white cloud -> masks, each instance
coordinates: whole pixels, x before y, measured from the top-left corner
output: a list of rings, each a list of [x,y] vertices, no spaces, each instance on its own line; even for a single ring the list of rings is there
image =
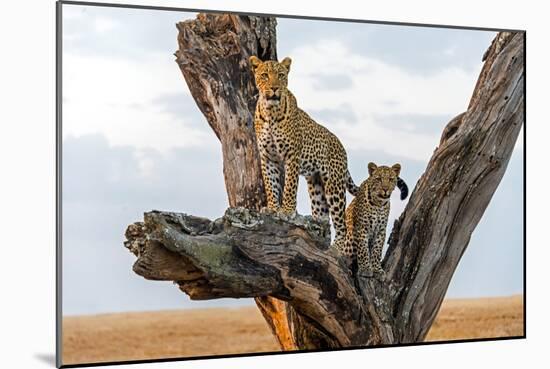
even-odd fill
[[[134,152],[134,156],[137,162],[137,167],[139,168],[139,172],[142,177],[153,177],[155,166],[155,160],[149,154],[146,150],[137,150]]]
[[[197,121],[200,113],[193,115],[194,103],[172,55],[175,47],[176,21],[195,16],[189,13],[147,12],[64,5],[64,46],[63,75],[64,199],[64,312],[85,313],[133,309],[158,309],[182,306],[199,307],[201,302],[190,302],[173,287],[142,280],[131,273],[132,258],[121,246],[124,227],[142,216],[143,211],[153,208],[187,212],[212,218],[221,215],[227,205],[219,144],[204,121]],[[408,51],[401,47],[424,38],[402,36],[400,53],[392,53],[387,63],[348,47],[338,40],[325,40],[300,21],[296,31],[284,33],[285,20],[280,20],[278,41],[280,49],[292,39],[300,46],[288,54],[294,60],[290,77],[291,87],[304,111],[332,118],[330,122],[318,119],[340,138],[349,152],[351,173],[358,184],[366,177],[366,162],[373,160],[380,164],[391,164],[398,157],[403,166],[403,176],[412,190],[439,139],[439,126],[432,129],[417,129],[425,117],[452,116],[465,109],[479,72],[444,66],[449,60],[429,59],[438,65],[437,72],[424,73],[418,66],[424,59],[418,55],[446,54],[473,55],[477,49],[468,43],[468,53],[464,54],[464,42],[458,44],[447,34],[444,48],[431,48],[421,41],[408,60],[392,64]],[[521,291],[521,253],[521,240],[515,241],[513,236],[520,235],[517,217],[499,217],[503,212],[520,214],[522,198],[517,196],[521,182],[521,161],[512,159],[509,169],[486,214],[477,229],[450,288],[449,294],[483,295],[500,291],[507,293]],[[380,55],[399,47],[390,33],[384,31],[371,38],[360,39],[368,46],[377,41]],[[300,178],[298,210],[302,215],[311,212],[305,179]],[[396,189],[392,197],[389,229],[405,205]],[[484,282],[472,293],[472,275]],[[341,32],[335,32],[330,23],[330,37],[346,38]],[[315,36],[316,42],[302,41],[305,34]],[[499,255],[489,266],[486,255]],[[235,302],[215,300],[209,306]],[[496,278],[483,278],[488,269]],[[503,242],[491,242],[496,233]],[[116,299],[123,290],[127,299]],[[351,109],[353,114],[343,114],[342,109]],[[521,139],[516,146],[516,153],[522,146]],[[144,301],[143,294],[155,297]],[[503,246],[514,252],[502,252]],[[435,35],[443,30],[431,29]],[[103,288],[81,288],[99,285]]]
[[[444,50],[443,49],[443,54],[447,56],[455,56],[457,51],[456,47],[455,46],[451,46]]]
[[[450,66],[430,75],[413,74],[395,65],[390,65],[374,59],[355,54],[342,43],[336,40],[321,40],[314,44],[296,49],[292,52],[293,62],[290,78],[290,88],[296,95],[300,106],[307,112],[308,110],[337,108],[343,105],[351,106],[359,120],[357,124],[341,121],[328,127],[340,138],[348,149],[362,149],[377,150],[418,160],[427,161],[439,140],[439,134],[418,133],[399,130],[388,122],[382,124],[376,120],[375,116],[402,114],[445,115],[451,117],[465,110],[477,78],[478,71],[468,72],[457,67]],[[347,89],[315,89],[314,77],[319,72],[349,75],[353,82]]]
[[[165,152],[171,148],[198,146],[208,141],[212,141],[212,137],[201,130],[191,127],[192,121],[184,116],[175,116],[153,103],[161,96],[179,93],[187,93],[192,98],[177,66],[170,54],[151,54],[147,59],[113,59],[101,56],[83,56],[65,53],[63,61],[63,137],[72,136],[78,137],[87,134],[100,133],[106,136],[111,145],[128,145],[140,148],[152,148]]]
[[[94,27],[95,31],[99,33],[103,33],[114,30],[118,25],[118,23],[112,19],[110,18],[103,17],[101,18],[96,18],[94,21]]]

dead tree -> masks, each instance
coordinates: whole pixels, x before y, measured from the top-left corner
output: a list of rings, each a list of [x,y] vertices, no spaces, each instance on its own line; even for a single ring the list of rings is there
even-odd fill
[[[406,209],[394,225],[383,264],[386,274],[384,281],[354,277],[344,262],[329,246],[329,225],[314,222],[309,216],[297,216],[293,221],[258,212],[265,202],[253,127],[253,115],[257,94],[248,63],[249,56],[256,55],[263,59],[276,59],[276,22],[273,18],[201,14],[194,20],[179,23],[177,62],[196,102],[221,143],[226,185],[230,207],[222,218],[213,221],[184,214],[154,211],[145,214],[144,221],[128,226],[125,245],[138,257],[132,269],[146,279],[175,281],[192,299],[238,298],[253,297],[283,349],[313,349],[418,342],[424,339],[439,309],[452,276],[475,228],[483,214],[505,171],[524,119],[524,33],[498,33],[484,57],[485,62],[467,110],[452,120],[445,129],[440,142],[411,196]]]

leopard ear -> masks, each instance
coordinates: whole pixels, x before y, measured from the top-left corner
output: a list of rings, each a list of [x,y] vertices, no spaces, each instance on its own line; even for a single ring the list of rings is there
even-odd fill
[[[401,169],[401,165],[398,163],[397,163],[392,166],[392,170],[395,172],[396,176],[399,176],[400,174]]]
[[[263,63],[259,58],[255,56],[251,56],[249,59],[252,69],[252,71],[254,71]]]
[[[287,57],[285,57],[281,62],[281,63],[287,70],[288,73],[290,70],[290,66],[292,61],[291,58]]]
[[[368,171],[369,175],[372,175],[377,168],[377,165],[375,163],[371,162],[369,162],[368,165]]]

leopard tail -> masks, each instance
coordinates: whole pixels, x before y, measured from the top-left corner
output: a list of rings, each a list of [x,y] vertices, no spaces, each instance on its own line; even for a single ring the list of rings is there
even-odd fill
[[[401,193],[400,195],[400,199],[403,200],[407,198],[409,191],[408,187],[404,180],[399,177],[397,179],[397,184],[396,184],[399,189]]]
[[[348,170],[346,174],[347,175],[346,184],[348,191],[354,196],[356,196],[359,192],[359,188],[354,182]]]

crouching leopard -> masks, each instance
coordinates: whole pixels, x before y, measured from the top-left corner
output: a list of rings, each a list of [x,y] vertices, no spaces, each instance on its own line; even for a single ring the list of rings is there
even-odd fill
[[[375,274],[381,278],[385,275],[381,265],[382,251],[386,235],[386,229],[390,208],[390,196],[397,185],[401,193],[400,199],[404,200],[408,195],[408,188],[406,184],[399,176],[401,169],[400,164],[396,164],[391,167],[385,166],[378,166],[371,162],[368,166],[369,177],[360,185],[358,193],[347,209],[346,216],[347,235],[343,254],[349,257],[357,256],[358,274],[364,276],[369,277]]]
[[[346,151],[337,137],[327,129],[314,121],[311,117],[297,106],[296,97],[287,89],[291,60],[288,56],[280,62],[274,61],[263,61],[252,55],[250,62],[259,93],[254,122],[257,141],[261,162],[261,170],[267,197],[268,209],[289,216],[296,215],[296,200],[299,175],[306,177],[311,204],[312,216],[317,219],[328,219],[330,214],[335,231],[333,246],[340,250],[344,247],[346,231],[345,218],[346,188],[353,194],[357,194],[358,188],[354,183],[348,171]]]

